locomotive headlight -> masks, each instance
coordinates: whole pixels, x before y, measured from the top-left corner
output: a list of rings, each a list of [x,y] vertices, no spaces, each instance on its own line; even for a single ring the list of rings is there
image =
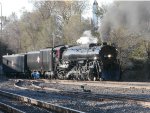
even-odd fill
[[[109,53],[107,57],[110,58],[113,56],[110,54]]]
[[[97,57],[95,55],[94,60],[97,60]]]

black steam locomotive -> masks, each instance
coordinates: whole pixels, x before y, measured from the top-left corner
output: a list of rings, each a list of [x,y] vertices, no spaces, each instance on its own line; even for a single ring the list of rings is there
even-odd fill
[[[43,77],[47,77],[59,79],[66,79],[87,80],[120,80],[121,75],[121,71],[119,61],[117,58],[117,51],[115,47],[113,46],[107,45],[105,42],[103,45],[95,44],[84,45],[70,46],[71,47],[63,46],[59,46],[52,48],[43,49],[39,51],[35,51],[22,54],[8,55],[3,56],[3,69],[4,73],[13,76],[18,76],[27,78],[30,77],[32,72],[35,71],[39,71]]]

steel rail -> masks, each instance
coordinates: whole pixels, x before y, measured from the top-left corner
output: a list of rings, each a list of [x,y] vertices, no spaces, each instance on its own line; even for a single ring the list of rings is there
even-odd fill
[[[5,112],[14,113],[26,113],[22,111],[13,107],[1,102],[0,103],[0,107],[1,109],[7,111]]]
[[[48,110],[53,111],[59,113],[84,113],[84,112],[76,110],[61,106],[56,105],[42,101],[38,100],[23,96],[16,94],[11,93],[4,91],[0,90],[0,95],[10,98],[20,101],[31,104],[32,105],[33,105],[44,108]]]

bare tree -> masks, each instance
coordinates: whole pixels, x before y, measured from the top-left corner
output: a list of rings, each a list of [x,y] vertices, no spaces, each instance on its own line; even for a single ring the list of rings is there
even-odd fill
[[[9,22],[8,20],[6,24],[5,22],[5,26],[3,30],[3,35],[4,39],[3,37],[3,42],[8,45],[9,45],[9,48],[14,48],[12,49],[16,52],[20,52],[19,51],[21,48],[21,42],[20,38],[21,34],[20,30],[19,23],[17,16],[15,13],[11,13],[13,14],[9,17]]]

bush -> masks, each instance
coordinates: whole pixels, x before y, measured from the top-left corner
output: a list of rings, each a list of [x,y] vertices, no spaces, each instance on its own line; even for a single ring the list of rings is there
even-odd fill
[[[132,59],[130,60],[133,64],[134,65],[132,69],[126,68],[126,71],[125,69],[122,76],[122,80],[125,81],[150,81],[150,60],[142,59]]]

